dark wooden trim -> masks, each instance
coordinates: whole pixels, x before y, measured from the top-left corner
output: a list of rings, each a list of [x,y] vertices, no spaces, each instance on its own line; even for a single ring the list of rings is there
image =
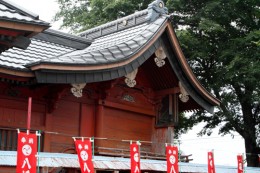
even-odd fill
[[[172,94],[179,93],[180,91],[179,87],[175,87],[173,88],[172,88],[161,90],[155,92],[156,97],[163,97],[167,95]]]
[[[17,29],[15,30],[30,31],[35,33],[39,33],[46,29],[50,27],[51,26],[47,26],[43,25],[44,26],[39,25],[29,24],[16,22],[8,21],[1,21],[1,27],[4,28]]]
[[[215,105],[219,105],[220,103],[220,101],[211,95],[200,83],[195,76],[186,60],[186,59],[180,47],[179,41],[178,40],[174,31],[171,23],[169,21],[167,29],[167,33],[170,35],[170,39],[172,43],[171,45],[173,46],[173,50],[175,50],[176,55],[178,58],[178,62],[180,62],[183,71],[186,75],[189,81],[191,81],[192,85],[196,88],[195,89],[202,93],[202,95],[206,97],[211,103]]]
[[[1,73],[14,76],[23,77],[30,78],[35,77],[33,72],[27,71],[20,71],[12,69],[11,69],[0,67],[0,73]]]
[[[122,104],[108,101],[101,100],[97,103],[99,103],[99,105],[105,105],[103,106],[114,108],[128,111],[133,112],[139,113],[151,116],[156,116],[156,111],[154,110],[149,109],[145,109],[142,107],[129,106],[129,105]]]

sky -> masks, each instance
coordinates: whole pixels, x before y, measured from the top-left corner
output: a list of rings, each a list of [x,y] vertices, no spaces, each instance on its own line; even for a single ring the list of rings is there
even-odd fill
[[[191,158],[194,160],[190,163],[196,163],[207,164],[207,152],[214,149],[214,159],[216,165],[223,165],[236,166],[237,164],[236,156],[240,153],[245,153],[244,145],[244,141],[242,137],[237,134],[233,138],[229,135],[222,137],[218,134],[218,130],[216,129],[211,136],[207,137],[208,136],[197,137],[197,133],[200,131],[204,124],[200,124],[196,126],[186,134],[181,137],[179,146],[181,151],[188,155],[192,154]],[[58,30],[61,23],[60,21],[54,23],[52,20],[55,13],[60,9],[56,1],[57,0],[9,0],[26,9],[36,14],[38,14],[40,19],[45,21],[51,23],[52,29],[56,29]],[[67,32],[66,29],[62,31]]]

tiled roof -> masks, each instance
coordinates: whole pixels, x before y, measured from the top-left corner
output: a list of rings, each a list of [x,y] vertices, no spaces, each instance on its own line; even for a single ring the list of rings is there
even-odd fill
[[[91,39],[96,39],[94,38],[100,37],[105,35],[110,34],[114,32],[118,32],[118,31],[138,25],[149,21],[148,17],[147,19],[148,10],[146,9],[144,10],[135,12],[135,13],[119,19],[104,24],[90,29],[83,32],[79,33],[79,36],[84,37]]]
[[[145,23],[123,30],[99,37],[95,39],[90,46],[85,49],[81,50],[77,50],[63,55],[45,59],[40,60],[42,61],[35,62],[29,65],[29,66],[41,63],[69,64],[73,65],[86,64],[84,65],[103,64],[108,64],[118,62],[125,60],[129,58],[129,56],[133,56],[137,51],[149,42],[167,19],[167,17],[163,16],[154,21],[150,23]]]
[[[82,38],[77,36],[56,31],[51,29],[48,29],[30,39],[31,43],[27,49],[23,50],[16,48],[11,48],[0,54],[0,67],[21,71],[30,71],[25,66],[26,64],[35,62],[54,57],[70,52],[74,51],[78,49],[83,49],[90,45],[91,42],[85,38]]]
[[[52,167],[59,168],[57,167],[70,168],[79,168],[78,158],[76,154],[51,153],[41,152],[39,155],[39,162],[40,167]],[[129,158],[111,157],[98,156],[94,156],[93,160],[94,167],[95,169],[114,170],[130,170],[130,162]],[[141,159],[141,170],[162,171],[166,171],[167,167],[166,165],[166,161],[161,160]],[[183,172],[196,173],[200,172],[201,173],[207,172],[207,164],[183,163],[179,163],[179,171]],[[16,159],[17,151],[0,151],[0,166],[16,166],[17,157]],[[237,168],[234,166],[216,165],[216,172],[231,173],[237,173]],[[245,167],[245,172],[250,173],[260,173],[260,169],[251,167]]]
[[[6,0],[0,0],[0,19],[2,20],[19,22],[24,23],[39,25],[49,26],[49,23],[43,21],[38,19],[38,15],[32,14],[31,12],[24,10],[16,5]]]
[[[22,50],[17,48],[13,48],[6,51],[0,54],[0,66],[3,67],[17,70],[28,71],[28,69],[23,65],[30,63],[38,61],[45,59],[62,54],[76,50],[77,49],[66,46],[49,42],[44,41],[39,39],[32,38],[30,46],[25,50]]]

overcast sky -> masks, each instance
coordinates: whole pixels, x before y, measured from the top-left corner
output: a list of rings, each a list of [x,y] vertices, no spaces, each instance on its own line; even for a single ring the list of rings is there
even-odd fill
[[[200,130],[202,126],[201,125],[194,127],[194,129],[187,134],[182,136],[181,140],[180,149],[186,154],[192,154],[192,158],[195,160],[191,163],[198,163],[207,164],[207,151],[214,149],[215,163],[217,165],[231,165],[236,166],[237,162],[236,157],[238,153],[245,153],[244,146],[244,142],[240,136],[235,136],[233,140],[230,136],[220,137],[222,136],[218,135],[217,130],[209,137],[203,136],[205,137],[197,137],[196,133],[197,134]],[[53,23],[52,21],[53,17],[58,10],[59,7],[55,0],[9,0],[26,9],[34,13],[39,15],[40,19],[45,21],[51,23],[53,29],[59,29],[60,22]]]

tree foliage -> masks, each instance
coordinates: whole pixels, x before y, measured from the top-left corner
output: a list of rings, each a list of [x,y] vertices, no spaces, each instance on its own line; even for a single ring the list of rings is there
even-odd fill
[[[204,112],[197,113],[190,117],[191,122],[205,122],[206,124],[200,134],[211,134],[211,130],[217,126],[221,126],[219,133],[224,135],[229,133],[238,132],[245,140],[247,163],[250,166],[258,166],[258,159],[260,139],[260,98],[259,94],[260,84],[260,48],[259,44],[260,36],[259,25],[260,10],[259,1],[255,0],[198,0],[194,1],[186,0],[174,0],[167,3],[170,11],[174,11],[175,15],[172,22],[175,27],[181,29],[178,33],[181,45],[186,56],[195,73],[204,86],[216,96],[222,103],[214,115],[209,115]]]
[[[198,122],[207,122],[201,133],[210,135],[213,128],[220,126],[220,134],[226,134],[236,132],[240,134],[245,140],[246,153],[248,166],[259,166],[258,161],[257,154],[260,154],[260,114],[260,94],[260,33],[259,29],[260,7],[259,0],[198,0],[194,1],[190,0],[166,0],[169,12],[174,12],[172,23],[177,30],[178,37],[185,55],[199,80],[207,90],[212,92],[221,102],[221,104],[214,115],[210,115],[204,112],[200,112],[188,117],[181,115],[180,120],[180,125],[178,132],[185,132]],[[78,32],[116,19],[133,13],[137,10],[145,9],[152,0],[57,0],[60,5],[60,11],[55,15],[55,20],[63,19],[62,27],[69,27],[74,32]]]

